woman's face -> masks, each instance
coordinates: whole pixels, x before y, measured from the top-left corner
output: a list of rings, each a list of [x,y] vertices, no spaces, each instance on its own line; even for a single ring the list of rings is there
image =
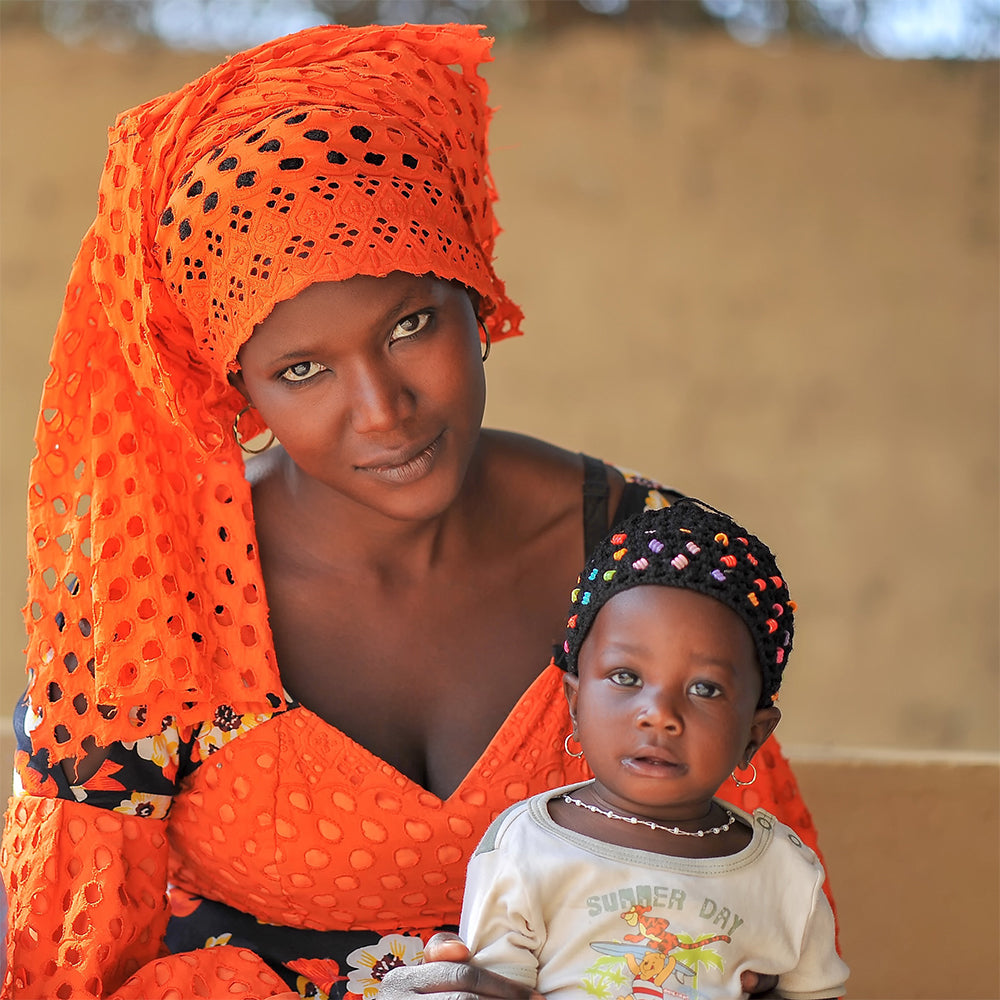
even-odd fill
[[[400,519],[418,519],[442,512],[457,496],[477,444],[485,405],[485,386],[476,315],[467,290],[455,283],[397,272],[382,278],[359,276],[343,281],[316,283],[275,307],[237,354],[241,372],[232,379],[304,473],[355,502]]]
[[[761,680],[753,640],[743,620],[726,605],[698,592],[649,584],[626,590],[611,598],[598,612],[578,655],[578,676],[566,675],[566,692],[580,742],[596,779],[595,791],[615,809],[672,822],[704,816],[708,803],[732,771],[769,736],[781,715],[775,707],[757,709]]]

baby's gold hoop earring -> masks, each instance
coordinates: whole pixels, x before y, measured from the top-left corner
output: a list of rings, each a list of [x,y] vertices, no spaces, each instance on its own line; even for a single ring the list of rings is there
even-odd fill
[[[482,355],[482,361],[485,362],[489,356],[491,348],[491,340],[489,331],[484,321],[481,317],[477,316],[477,321],[480,327],[482,328],[485,339],[485,346]]]
[[[579,744],[579,740],[575,731],[575,730],[567,735],[564,741],[564,750],[567,755],[573,758],[581,758],[585,755],[582,746],[580,748],[578,752],[572,752],[569,746],[570,740],[575,739]]]
[[[235,441],[244,453],[252,455],[259,454],[269,449],[276,439],[274,432],[269,429],[269,438],[262,446],[255,448],[250,448],[243,442],[238,429],[238,425],[241,419],[252,407],[248,404],[239,411],[234,419],[232,428]]]
[[[735,772],[741,768],[734,769],[732,773],[732,779],[737,787],[745,787],[753,784],[757,778],[757,774],[755,766],[751,761],[744,766],[744,769],[748,768],[753,772],[749,780],[740,780],[737,776]]]

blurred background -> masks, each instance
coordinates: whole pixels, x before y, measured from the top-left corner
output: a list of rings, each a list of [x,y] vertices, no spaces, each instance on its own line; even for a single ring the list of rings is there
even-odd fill
[[[458,20],[484,24],[498,39],[486,75],[497,110],[491,133],[492,166],[500,195],[498,269],[526,313],[525,338],[501,344],[490,356],[487,424],[521,430],[637,470],[729,510],[773,545],[799,605],[796,648],[782,693],[780,738],[816,816],[838,903],[853,998],[1000,998],[997,835],[1000,762],[998,457],[1000,453],[1000,271],[998,267],[999,0],[360,0],[0,0],[0,504],[0,686],[9,709],[23,687],[24,500],[38,400],[70,262],[93,215],[108,126],[119,111],[182,85],[233,51],[312,24]],[[6,772],[13,749],[6,724],[0,742]]]

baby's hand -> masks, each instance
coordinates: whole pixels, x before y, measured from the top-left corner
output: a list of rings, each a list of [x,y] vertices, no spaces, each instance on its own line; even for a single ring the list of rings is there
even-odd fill
[[[773,991],[777,985],[778,977],[773,975],[759,974],[751,971],[747,971],[741,974],[741,986],[744,991],[757,1000],[762,1000],[775,995]]]
[[[470,961],[471,957],[470,951],[463,941],[455,934],[448,932],[439,932],[430,938],[424,948],[424,963],[441,961],[462,963]]]

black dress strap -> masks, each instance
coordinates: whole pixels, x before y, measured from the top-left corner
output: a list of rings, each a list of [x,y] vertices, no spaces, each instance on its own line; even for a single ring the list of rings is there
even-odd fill
[[[607,533],[609,525],[609,488],[606,467],[602,461],[581,453],[584,465],[583,501],[584,551],[585,561]]]
[[[583,502],[583,519],[584,561],[607,534],[609,523],[609,489],[606,466],[602,461],[586,454],[580,453],[583,461],[584,475],[582,492]],[[552,653],[554,662],[562,669],[566,670],[566,657],[561,641],[553,645]]]
[[[616,525],[628,517],[645,509],[650,489],[649,485],[636,482],[626,482],[612,521],[611,526]],[[658,491],[668,496],[675,498],[680,495],[672,490],[668,490],[657,487]]]
[[[671,498],[680,496],[676,491],[665,489],[647,481],[626,481],[621,498],[616,508],[613,520],[609,517],[609,489],[607,467],[602,461],[580,452],[584,467],[583,496],[584,546],[584,562],[608,533],[610,526],[618,523],[625,518],[644,509],[650,489],[655,489]],[[560,643],[553,646],[553,660],[561,669],[566,669],[565,652]]]

